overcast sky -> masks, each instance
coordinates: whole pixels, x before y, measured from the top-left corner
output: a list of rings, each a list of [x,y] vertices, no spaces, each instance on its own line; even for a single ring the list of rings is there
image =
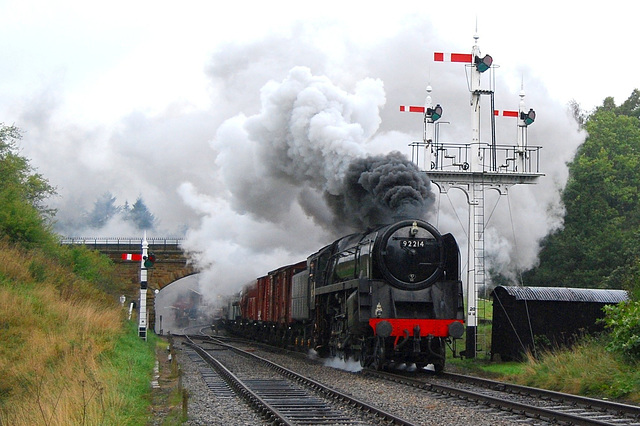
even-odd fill
[[[321,164],[325,175],[331,162],[344,157],[385,154],[393,149],[410,156],[408,143],[422,136],[422,118],[398,113],[398,104],[422,104],[427,84],[432,84],[434,101],[443,104],[448,125],[443,136],[460,143],[468,137],[468,95],[463,65],[433,63],[433,51],[470,53],[477,22],[480,49],[494,58],[498,109],[517,109],[521,84],[538,116],[529,134],[529,144],[543,146],[545,179],[535,188],[512,190],[519,207],[496,212],[497,226],[486,231],[496,264],[526,268],[535,263],[538,240],[561,224],[562,207],[557,196],[566,179],[566,164],[584,137],[566,117],[566,104],[572,99],[589,111],[609,95],[621,104],[639,84],[640,57],[635,48],[638,6],[633,2],[455,2],[455,6],[419,1],[374,4],[360,1],[185,2],[0,0],[0,121],[23,129],[22,152],[59,191],[50,204],[59,209],[58,220],[74,233],[97,232],[73,228],[74,220],[90,209],[98,196],[109,190],[121,204],[141,196],[159,222],[157,236],[181,235],[187,230],[189,248],[201,252],[200,261],[221,276],[252,276],[255,272],[237,264],[239,258],[253,257],[257,269],[275,267],[316,250],[335,236],[325,225],[331,220],[320,193],[332,184],[302,181],[274,159],[274,152],[302,155],[294,164],[301,165],[308,147],[321,148],[305,171]],[[282,111],[292,112],[286,94],[311,92],[325,96],[308,102],[331,118],[332,139],[305,139],[295,146],[265,148],[261,138],[296,134],[276,121]],[[464,243],[463,217],[465,202],[453,195],[448,212],[429,218]],[[129,236],[133,231],[120,223],[111,223],[99,236]],[[506,231],[520,226],[528,229],[517,244]],[[315,161],[329,149],[335,157]]]

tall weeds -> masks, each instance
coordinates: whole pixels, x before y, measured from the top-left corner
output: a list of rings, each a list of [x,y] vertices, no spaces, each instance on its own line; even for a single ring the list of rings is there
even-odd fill
[[[640,402],[640,394],[638,387],[640,376],[636,365],[627,363],[614,354],[605,350],[606,343],[600,338],[585,338],[583,341],[569,349],[550,351],[542,354],[539,358],[529,357],[522,370],[511,379],[522,384],[564,392],[595,397],[625,400],[636,404]]]
[[[119,307],[104,293],[93,288],[91,283],[78,278],[75,274],[40,254],[22,251],[0,243],[0,425],[54,425],[137,424],[144,409],[131,410],[131,403],[122,391],[125,382],[145,371],[150,373],[151,368],[145,364],[138,370],[139,362],[125,360],[130,354],[118,347],[127,336],[122,326],[124,316]],[[127,346],[135,352],[141,352],[145,363],[149,362],[144,346],[131,330],[134,338]],[[148,382],[144,372],[139,380]],[[114,367],[114,359],[120,364],[119,368]],[[141,389],[142,395],[149,390]]]

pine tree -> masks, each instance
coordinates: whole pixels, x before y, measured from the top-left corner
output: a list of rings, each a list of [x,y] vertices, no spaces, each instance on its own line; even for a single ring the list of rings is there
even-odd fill
[[[135,225],[138,229],[143,230],[151,230],[154,228],[156,219],[152,213],[148,209],[141,196],[139,196],[136,201],[128,212],[128,217]]]
[[[96,200],[92,211],[87,216],[87,224],[92,228],[98,229],[104,227],[110,219],[117,215],[120,212],[121,208],[115,205],[116,199],[110,192],[106,192]]]

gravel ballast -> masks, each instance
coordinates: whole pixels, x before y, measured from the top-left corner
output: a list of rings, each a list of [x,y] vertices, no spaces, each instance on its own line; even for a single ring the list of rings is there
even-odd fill
[[[299,373],[379,407],[389,412],[418,424],[429,425],[445,425],[472,424],[476,426],[491,425],[513,425],[515,418],[509,418],[508,413],[497,412],[486,407],[452,398],[448,398],[409,388],[403,385],[382,381],[346,371],[342,369],[329,367],[309,359],[302,359],[281,353],[276,353],[255,349],[254,353],[271,360]],[[174,350],[182,372],[182,386],[189,392],[187,425],[266,425],[267,423],[237,396],[221,396],[220,392],[208,387],[201,371],[205,363],[188,354],[192,350],[180,344],[175,344]],[[346,368],[350,366],[340,361],[333,361],[332,365]]]

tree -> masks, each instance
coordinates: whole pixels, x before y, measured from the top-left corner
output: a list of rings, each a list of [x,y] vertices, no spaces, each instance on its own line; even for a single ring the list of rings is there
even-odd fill
[[[637,280],[631,272],[639,269],[634,260],[640,259],[638,244],[640,229],[640,121],[637,116],[630,116],[622,113],[636,113],[640,97],[640,92],[634,91],[631,97],[618,109],[610,97],[586,119],[585,126],[589,136],[578,150],[574,159],[569,165],[569,179],[562,196],[566,211],[563,230],[549,236],[543,241],[539,268],[525,274],[525,283],[531,285],[597,288],[626,288],[633,290]]]
[[[640,118],[640,90],[634,89],[631,95],[625,102],[621,104],[617,111],[621,115],[626,115],[631,117]]]
[[[90,227],[98,229],[106,225],[109,220],[115,216],[121,211],[120,207],[116,206],[116,199],[110,192],[106,192],[96,200],[92,211],[87,216],[87,222]]]
[[[55,210],[47,208],[44,202],[47,198],[55,194],[55,189],[39,174],[34,171],[28,160],[17,153],[17,144],[21,137],[20,130],[14,126],[6,126],[0,122],[0,236],[4,236],[13,242],[28,245],[46,242],[50,242],[54,237],[51,231],[51,223],[55,214]]]
[[[154,228],[156,220],[155,216],[148,209],[141,196],[138,197],[135,203],[131,206],[127,200],[123,206],[118,206],[116,198],[109,192],[106,192],[95,201],[93,209],[86,216],[87,225],[92,228],[99,229],[103,227],[114,217],[118,217],[127,222],[131,222],[137,229],[144,230],[150,230]]]
[[[580,127],[584,127],[584,125],[587,119],[587,115],[581,108],[579,103],[574,99],[569,102],[568,105],[570,111],[573,117]]]
[[[136,201],[128,212],[128,218],[135,224],[138,229],[145,230],[150,230],[154,228],[156,220],[154,216],[148,209],[141,196],[139,196]]]
[[[21,198],[30,205],[37,209],[38,212],[49,218],[55,217],[55,210],[49,209],[45,206],[44,201],[50,197],[56,194],[55,188],[48,183],[48,181],[35,171],[31,166],[28,159],[19,155],[17,145],[22,138],[22,134],[18,128],[14,126],[7,126],[0,122],[0,185],[3,188],[12,187],[18,189]]]

